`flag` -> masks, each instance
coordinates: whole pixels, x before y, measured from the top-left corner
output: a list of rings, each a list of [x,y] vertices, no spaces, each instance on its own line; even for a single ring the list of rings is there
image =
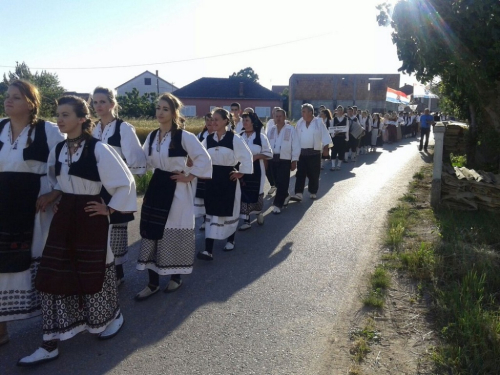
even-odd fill
[[[429,88],[424,86],[420,84],[414,84],[413,94],[413,98],[418,98],[435,99],[439,99],[439,97],[431,92]]]
[[[393,89],[388,87],[387,89],[386,100],[388,102],[405,104],[409,104],[410,102],[409,98],[408,97],[405,93]]]

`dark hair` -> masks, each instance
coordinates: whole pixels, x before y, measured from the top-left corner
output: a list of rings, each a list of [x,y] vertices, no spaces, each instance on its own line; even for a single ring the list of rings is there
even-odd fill
[[[15,87],[19,90],[21,94],[31,106],[30,115],[30,127],[28,133],[28,138],[26,144],[28,147],[32,142],[31,135],[36,126],[37,122],[37,118],[41,104],[41,96],[37,87],[31,83],[25,80],[18,79],[10,83],[8,87]]]
[[[263,127],[264,126],[257,114],[256,114],[252,112],[245,112],[242,114],[242,118],[244,119],[248,117],[251,121],[253,126],[253,130],[255,131],[256,135],[256,137],[260,137],[260,134]]]
[[[81,98],[73,95],[69,95],[61,97],[57,101],[57,105],[70,105],[78,118],[86,118],[85,122],[82,123],[82,132],[86,140],[92,138],[92,130],[94,125],[90,118],[90,111],[87,102]]]
[[[167,102],[169,106],[172,113],[172,119],[171,138],[172,140],[178,128],[182,127],[186,120],[181,116],[180,112],[183,106],[181,101],[175,96],[169,93],[164,93],[158,98],[158,102],[162,100]],[[173,146],[173,142],[171,142],[171,149]]]
[[[377,121],[377,128],[380,124],[381,119],[380,117],[380,113],[374,113],[373,116],[373,120],[375,123],[375,116],[378,120]]]
[[[212,111],[212,115],[216,113],[220,115],[221,116],[223,120],[227,120],[229,125],[231,125],[231,129],[234,130],[235,125],[234,124],[233,118],[231,113],[229,113],[226,109],[218,107],[220,108],[216,108]]]
[[[232,106],[238,107],[238,109],[241,109],[241,107],[239,103],[235,102],[234,102],[230,104],[230,107],[234,107]]]
[[[99,86],[94,89],[94,91],[92,96],[92,100],[91,102],[93,107],[93,96],[97,94],[104,94],[108,99],[111,103],[114,103],[114,106],[112,110],[112,114],[116,117],[118,114],[118,109],[120,109],[120,107],[117,101],[116,97],[114,93],[111,89]]]
[[[321,113],[324,113],[326,117],[326,123],[327,127],[330,127],[330,121],[333,119],[331,111],[328,109],[325,109],[321,110]]]

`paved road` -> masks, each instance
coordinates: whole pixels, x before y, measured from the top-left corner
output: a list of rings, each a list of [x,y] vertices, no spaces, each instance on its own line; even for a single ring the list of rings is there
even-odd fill
[[[427,160],[418,153],[414,140],[388,146],[383,152],[361,156],[358,162],[345,164],[341,172],[322,171],[318,200],[312,202],[306,192],[303,203],[292,203],[277,217],[270,213],[270,200],[266,198],[266,221],[261,228],[254,222],[252,230],[236,235],[236,250],[230,253],[222,252],[223,242],[216,242],[213,262],[196,261],[193,275],[184,277],[184,286],[173,294],[159,293],[144,302],[135,302],[132,298],[146,283],[147,273],[135,271],[133,260],[126,264],[126,281],[119,291],[125,322],[123,329],[114,339],[102,343],[90,334],[82,334],[60,345],[60,358],[56,361],[28,370],[15,367],[18,357],[29,354],[40,344],[42,321],[38,318],[10,324],[11,342],[0,349],[0,374],[197,374],[318,374],[323,367],[333,324],[341,323],[353,298],[358,298],[358,285],[373,262],[386,213],[404,191],[412,176]],[[130,259],[136,259],[138,248],[137,237],[133,237]],[[204,235],[197,232],[197,249],[203,248]]]

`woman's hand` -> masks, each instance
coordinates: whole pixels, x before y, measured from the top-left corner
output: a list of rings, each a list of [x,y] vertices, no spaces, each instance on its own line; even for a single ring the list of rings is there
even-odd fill
[[[239,171],[232,171],[230,174],[230,180],[235,181],[243,177],[244,174],[242,173],[237,172]]]
[[[45,212],[46,208],[56,200],[62,193],[62,192],[58,190],[54,190],[49,193],[42,195],[37,199],[36,204],[36,210],[37,214],[40,211]]]
[[[87,202],[87,206],[85,207],[85,211],[91,213],[89,216],[92,217],[92,216],[101,215],[106,216],[112,213],[113,212],[111,208],[108,209],[108,207],[105,203],[101,197],[101,202],[93,201]]]
[[[186,164],[187,168],[188,166],[189,168],[193,166],[193,160],[192,162],[191,158],[188,157]]]
[[[186,176],[183,172],[173,172],[176,174],[170,177],[170,178],[175,181],[178,182],[188,183],[192,181],[195,177],[194,175],[190,174]]]

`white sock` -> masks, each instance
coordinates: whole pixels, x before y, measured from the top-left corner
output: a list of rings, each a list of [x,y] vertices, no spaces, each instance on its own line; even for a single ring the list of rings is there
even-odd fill
[[[333,168],[335,167],[335,160],[331,160],[332,169]]]
[[[338,160],[338,166],[340,169],[342,162],[341,160]]]

